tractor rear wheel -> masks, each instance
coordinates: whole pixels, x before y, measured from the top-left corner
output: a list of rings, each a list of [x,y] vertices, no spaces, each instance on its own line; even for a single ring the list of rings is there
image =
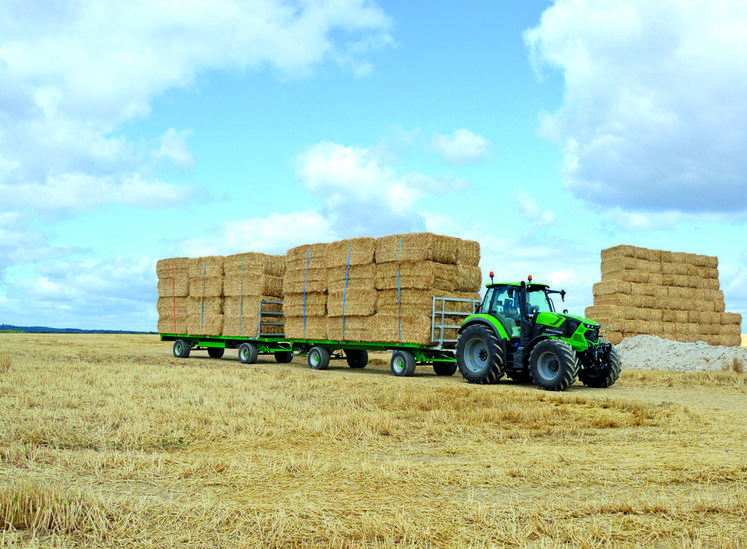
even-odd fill
[[[547,339],[537,343],[531,352],[529,362],[531,375],[535,383],[540,387],[546,390],[557,391],[562,391],[566,389],[575,381],[578,374],[579,366],[576,354],[570,346],[564,342],[556,339]]]
[[[486,325],[477,324],[467,327],[461,334],[456,345],[456,364],[461,374],[469,383],[488,384],[497,382],[504,374],[504,361],[503,350],[499,340],[494,331]]]
[[[615,347],[611,345],[609,360],[602,368],[596,369],[583,369],[579,371],[578,376],[579,380],[587,386],[597,388],[607,388],[611,386],[616,382],[620,375],[621,369],[621,363],[619,355]]]

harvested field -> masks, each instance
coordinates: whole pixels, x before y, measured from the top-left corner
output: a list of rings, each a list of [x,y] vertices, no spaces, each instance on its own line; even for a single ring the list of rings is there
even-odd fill
[[[334,362],[328,371],[312,371],[300,357],[283,366],[263,357],[254,366],[241,365],[232,350],[220,361],[196,351],[187,361],[173,358],[170,345],[151,335],[65,335],[1,334],[0,353],[8,367],[0,370],[0,546],[209,547],[357,547],[361,546],[486,547],[746,547],[747,487],[747,376],[736,372],[624,371],[618,383],[606,391],[575,385],[561,395],[507,382],[491,386],[468,385],[459,377],[441,378],[422,366],[411,379],[391,376],[386,355],[376,355],[365,370],[350,370],[344,361]]]

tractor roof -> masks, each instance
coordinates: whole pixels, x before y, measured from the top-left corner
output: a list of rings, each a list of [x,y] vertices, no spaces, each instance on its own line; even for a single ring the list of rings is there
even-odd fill
[[[520,287],[522,282],[498,282],[496,283],[490,283],[486,284],[486,288],[494,287],[507,286]],[[527,291],[538,290],[543,290],[549,288],[550,286],[546,284],[536,283],[526,283]]]

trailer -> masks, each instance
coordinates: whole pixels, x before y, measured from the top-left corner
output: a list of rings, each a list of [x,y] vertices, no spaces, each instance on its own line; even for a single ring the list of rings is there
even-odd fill
[[[448,297],[434,296],[431,317],[431,341],[429,345],[406,342],[379,342],[339,340],[286,338],[284,334],[273,334],[269,326],[283,326],[276,317],[283,314],[269,311],[264,306],[282,303],[275,301],[260,301],[257,336],[252,338],[177,334],[160,334],[161,341],[174,341],[173,351],[175,358],[188,358],[192,350],[206,350],[211,358],[221,358],[226,348],[238,350],[238,358],[242,364],[255,363],[260,355],[273,355],[278,363],[289,363],[294,355],[306,357],[309,367],[316,370],[328,369],[331,360],[344,359],[350,368],[363,368],[368,364],[368,352],[392,352],[390,367],[394,376],[413,376],[418,365],[431,365],[436,375],[453,375],[457,369],[455,350],[457,338],[448,336],[460,328],[462,323],[453,321],[470,316],[480,301]],[[467,312],[459,311],[464,307],[454,307],[455,303],[468,303],[473,311]]]

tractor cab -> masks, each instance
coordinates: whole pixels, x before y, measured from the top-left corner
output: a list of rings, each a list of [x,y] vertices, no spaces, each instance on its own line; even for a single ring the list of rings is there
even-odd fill
[[[554,305],[548,294],[548,286],[543,284],[527,284],[523,292],[520,284],[512,283],[497,283],[488,285],[485,296],[479,309],[479,313],[490,315],[498,319],[505,329],[510,339],[519,339],[521,335],[521,317],[533,317],[542,312],[555,312]]]

